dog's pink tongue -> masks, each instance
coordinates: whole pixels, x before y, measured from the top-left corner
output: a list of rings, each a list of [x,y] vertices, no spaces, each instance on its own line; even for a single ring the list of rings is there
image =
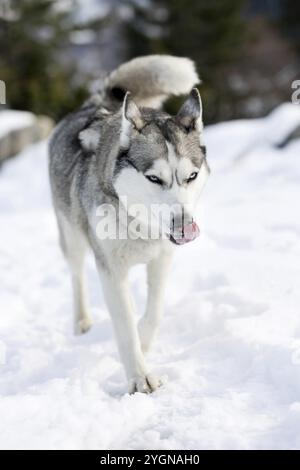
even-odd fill
[[[185,226],[183,232],[184,232],[182,237],[178,238],[175,238],[177,244],[184,244],[192,241],[197,238],[200,234],[200,231],[198,226],[195,221],[192,223]]]

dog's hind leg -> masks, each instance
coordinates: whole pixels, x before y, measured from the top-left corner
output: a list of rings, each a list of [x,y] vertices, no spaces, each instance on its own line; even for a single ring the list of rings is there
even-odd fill
[[[86,240],[83,234],[78,227],[71,226],[64,216],[59,216],[58,221],[61,247],[70,268],[72,280],[74,311],[74,334],[79,335],[85,333],[92,327],[92,321],[89,312],[87,296],[87,289],[84,268],[84,263],[87,246]]]
[[[145,314],[141,319],[138,326],[142,349],[145,354],[149,349],[156,335],[161,317],[163,312],[163,300],[167,277],[171,260],[171,256],[170,253],[162,253],[159,257],[154,259],[147,264],[147,274],[148,292],[146,310]]]

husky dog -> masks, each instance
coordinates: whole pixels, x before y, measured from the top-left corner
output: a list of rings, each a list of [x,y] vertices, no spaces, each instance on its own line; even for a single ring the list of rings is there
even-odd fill
[[[209,173],[202,137],[202,107],[199,92],[194,86],[199,82],[193,62],[188,59],[161,55],[154,55],[135,59],[121,66],[107,77],[100,91],[91,97],[78,110],[64,118],[54,131],[50,141],[50,156],[49,169],[53,199],[59,230],[61,246],[71,270],[74,299],[75,321],[75,333],[80,334],[89,330],[92,324],[89,311],[83,267],[86,250],[89,246],[94,254],[108,308],[112,319],[120,355],[129,383],[129,391],[149,393],[157,389],[162,382],[149,371],[145,361],[145,355],[154,339],[162,312],[164,291],[171,258],[175,245],[181,245],[197,237],[199,230],[193,219],[193,210]],[[126,237],[100,237],[97,231],[97,210],[105,205],[111,209],[109,215],[111,222],[115,217],[121,226],[128,215],[132,219],[132,209],[136,203],[150,209],[153,203],[177,207],[169,219],[164,219],[157,238],[134,237],[129,226]],[[128,268],[138,263],[147,264],[148,299],[145,313],[137,325],[134,314],[134,307],[128,286]],[[176,116],[171,116],[159,109],[167,97],[190,93]],[[140,225],[148,224],[141,216]]]

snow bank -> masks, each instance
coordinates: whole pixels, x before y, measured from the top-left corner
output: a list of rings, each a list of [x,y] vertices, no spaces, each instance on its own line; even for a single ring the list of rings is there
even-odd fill
[[[21,129],[25,127],[33,125],[35,123],[36,117],[32,113],[24,111],[2,110],[0,113],[0,138],[1,138],[13,130]]]
[[[128,449],[259,449],[300,448],[300,291],[299,286],[300,226],[299,211],[300,189],[299,140],[280,150],[272,146],[274,133],[295,120],[296,106],[284,106],[265,119],[224,123],[206,129],[209,162],[213,171],[199,208],[198,221],[203,234],[197,241],[178,249],[169,284],[166,307],[160,338],[149,358],[155,370],[167,379],[166,385],[151,396],[127,395],[125,378],[117,356],[112,330],[92,260],[88,264],[91,302],[95,325],[87,335],[78,338],[72,335],[71,294],[67,269],[58,247],[56,226],[51,206],[47,176],[46,143],[37,144],[23,152],[22,157],[6,164],[0,174],[1,251],[0,262],[0,343],[2,347],[2,366],[0,361],[0,448],[101,449],[123,448]],[[140,311],[145,299],[142,267],[132,272],[132,283]]]
[[[10,110],[2,110],[0,113],[0,163],[12,156],[16,155],[29,145],[46,138],[49,134],[53,127],[54,123],[52,119],[46,116],[36,116],[30,112]]]
[[[210,152],[216,159],[221,169],[225,168],[231,165],[234,160],[238,160],[246,156],[250,152],[257,148],[267,148],[277,146],[281,144],[292,134],[294,130],[300,127],[300,106],[289,103],[284,103],[277,108],[266,117],[259,119],[230,121],[211,126],[206,129],[206,133],[210,144]],[[224,143],[225,147],[221,147]],[[219,152],[222,148],[222,153]]]

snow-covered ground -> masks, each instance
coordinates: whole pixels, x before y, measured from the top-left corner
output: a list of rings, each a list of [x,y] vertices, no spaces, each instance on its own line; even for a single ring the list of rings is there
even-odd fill
[[[153,395],[127,395],[125,377],[117,355],[110,322],[92,260],[88,264],[91,302],[95,325],[89,333],[81,337],[72,336],[72,306],[68,271],[58,246],[56,225],[51,207],[47,175],[46,143],[34,145],[3,167],[0,176],[0,442],[0,448],[101,449],[233,449],[300,448],[300,183],[300,141],[296,140],[280,151],[270,144],[300,121],[300,107],[286,104],[267,119],[220,124],[206,129],[206,140],[212,175],[203,195],[198,221],[203,235],[190,245],[178,248],[171,275],[160,338],[149,358],[154,370],[166,378],[166,385]],[[146,298],[142,266],[132,272],[132,283],[140,310]]]

